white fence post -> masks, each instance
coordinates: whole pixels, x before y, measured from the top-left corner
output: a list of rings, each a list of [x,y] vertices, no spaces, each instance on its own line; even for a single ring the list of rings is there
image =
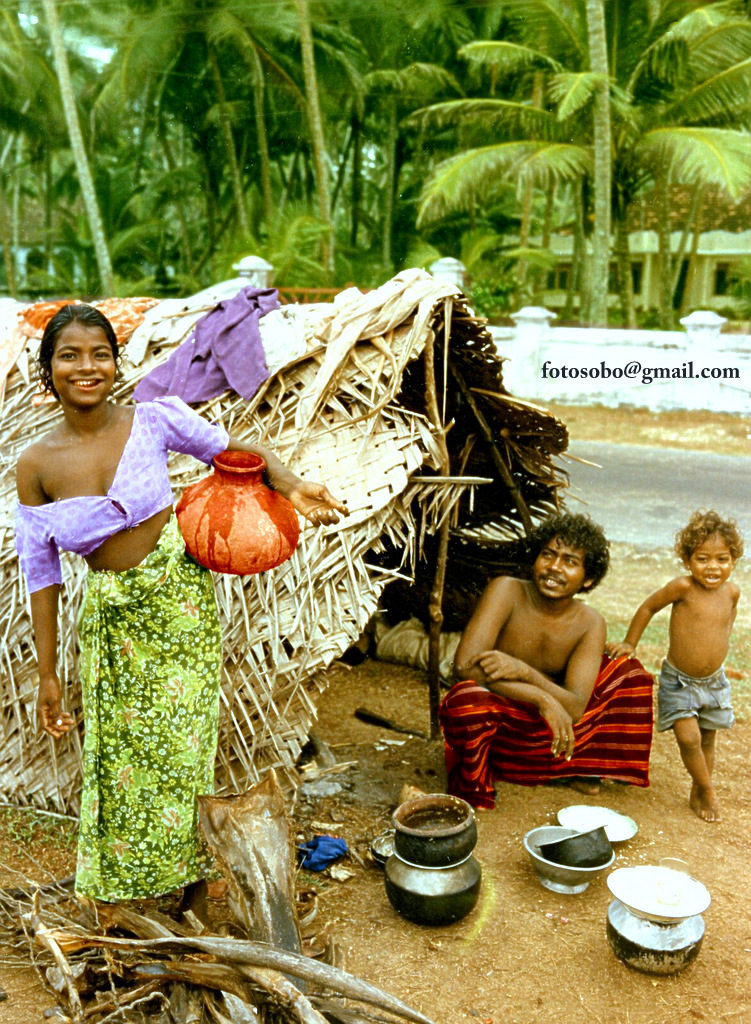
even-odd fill
[[[463,290],[465,285],[466,272],[466,268],[460,260],[449,257],[444,257],[433,263],[429,268],[430,274],[437,280],[449,283]]]
[[[692,353],[701,355],[718,348],[722,326],[727,322],[726,318],[710,310],[698,310],[685,317],[681,318],[680,323],[684,326],[687,336],[687,349]]]
[[[722,327],[727,322],[725,318],[710,310],[698,310],[679,320],[686,330],[686,355],[689,367],[695,377],[694,384],[702,389],[704,397],[704,408],[714,411],[725,411],[727,400],[719,381],[714,379],[698,380],[695,375],[701,370],[711,369],[720,365],[719,354]]]
[[[551,322],[557,315],[545,307],[525,307],[510,316],[515,326],[512,358],[503,371],[510,391],[522,397],[531,398],[541,398],[542,390],[541,372],[543,343],[548,337]]]
[[[247,284],[258,289],[263,289],[271,287],[275,267],[261,257],[251,255],[242,258],[234,264],[232,268],[238,276],[247,279]]]

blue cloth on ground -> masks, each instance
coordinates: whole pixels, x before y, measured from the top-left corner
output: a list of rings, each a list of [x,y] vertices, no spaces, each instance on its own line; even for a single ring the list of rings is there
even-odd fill
[[[322,871],[330,864],[347,854],[347,845],[345,839],[326,835],[318,835],[313,839],[301,844],[298,848],[302,857],[302,867],[314,871]]]

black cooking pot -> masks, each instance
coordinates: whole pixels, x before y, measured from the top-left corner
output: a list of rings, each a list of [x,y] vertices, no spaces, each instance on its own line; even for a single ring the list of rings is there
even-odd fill
[[[610,903],[607,914],[607,937],[616,956],[634,969],[651,974],[671,974],[679,972],[689,965],[698,955],[704,933],[704,922],[701,915],[694,915],[674,924],[662,924],[643,919],[633,914],[617,899]]]
[[[392,817],[395,829],[394,851],[402,860],[411,864],[430,867],[443,867],[459,863],[470,855],[477,842],[477,827],[473,809],[467,802],[457,797],[445,794],[427,794],[404,803],[397,808]]]
[[[574,867],[596,867],[607,863],[613,855],[613,847],[608,839],[604,826],[595,829],[577,834],[549,843],[541,844],[539,848],[540,852],[545,859],[564,865]]]
[[[440,925],[452,923],[466,916],[474,907],[477,902],[480,890],[482,870],[480,865],[471,854],[461,863],[445,867],[426,868],[405,863],[396,853],[387,860],[385,868],[385,882],[386,892],[393,907],[405,917],[417,923],[429,925]]]

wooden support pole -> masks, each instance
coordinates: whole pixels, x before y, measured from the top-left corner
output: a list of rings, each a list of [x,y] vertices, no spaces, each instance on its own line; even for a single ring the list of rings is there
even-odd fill
[[[429,615],[428,678],[431,740],[441,735],[438,711],[440,700],[440,637],[443,620],[442,606],[446,569],[450,524],[447,515],[440,528],[438,550],[434,578],[429,601]],[[442,462],[441,471],[443,475],[450,476],[450,461],[445,436],[445,429],[440,416],[435,373],[435,339],[431,332],[425,344],[425,381],[428,415],[436,431]],[[444,344],[448,349],[450,326],[450,310],[444,310]]]

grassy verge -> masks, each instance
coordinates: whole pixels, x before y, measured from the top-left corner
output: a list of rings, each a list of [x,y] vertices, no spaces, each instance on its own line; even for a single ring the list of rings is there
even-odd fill
[[[0,878],[3,884],[17,884],[29,877],[40,883],[50,881],[53,876],[59,878],[71,873],[74,866],[78,827],[78,821],[50,814],[46,814],[33,807],[0,807]]]
[[[671,412],[654,412],[646,408],[610,408],[599,405],[581,406],[558,403],[541,403],[567,425],[571,441],[605,441],[615,443],[675,448],[732,455],[748,455],[751,450],[751,417],[694,410],[682,410]]]

